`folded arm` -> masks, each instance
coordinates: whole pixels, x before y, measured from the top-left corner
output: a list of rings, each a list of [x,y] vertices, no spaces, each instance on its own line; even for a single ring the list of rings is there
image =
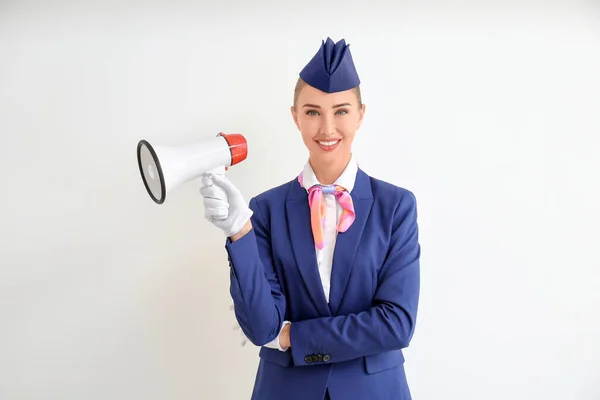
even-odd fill
[[[290,326],[290,337],[292,357],[296,366],[320,364],[305,360],[308,355],[316,354],[327,355],[324,362],[341,362],[369,355],[408,347],[415,329],[420,283],[420,246],[418,240],[418,235],[416,201],[412,193],[407,191],[394,215],[394,227],[390,247],[384,264],[379,274],[380,282],[376,291],[372,308],[362,312],[339,316],[318,318],[293,322]]]

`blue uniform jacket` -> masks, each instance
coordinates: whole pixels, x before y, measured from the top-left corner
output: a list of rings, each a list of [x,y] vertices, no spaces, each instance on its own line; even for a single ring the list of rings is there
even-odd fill
[[[252,399],[261,400],[322,400],[327,389],[332,400],[410,400],[411,396],[404,371],[403,349],[409,345],[415,329],[420,283],[420,246],[418,239],[416,200],[413,192],[371,177],[359,168],[354,189],[351,193],[357,218],[347,232],[338,234],[332,268],[330,302],[326,300],[320,279],[310,221],[310,211],[307,192],[296,179],[251,198],[249,205],[253,211],[251,232],[235,242],[227,241],[225,246],[230,264],[230,291],[234,304],[236,317],[243,331],[252,343],[260,347],[276,338],[284,320],[292,321],[290,333],[291,348],[284,352],[264,347],[259,350],[260,359]]]

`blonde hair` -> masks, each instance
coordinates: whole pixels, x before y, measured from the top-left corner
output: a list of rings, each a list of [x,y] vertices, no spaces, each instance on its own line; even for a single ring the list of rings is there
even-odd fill
[[[302,78],[298,78],[294,91],[293,106],[295,107],[297,103],[298,98],[301,91],[307,84]],[[351,89],[356,94],[358,101],[358,106],[361,107],[362,105],[362,99],[361,95],[360,86],[357,86]]]

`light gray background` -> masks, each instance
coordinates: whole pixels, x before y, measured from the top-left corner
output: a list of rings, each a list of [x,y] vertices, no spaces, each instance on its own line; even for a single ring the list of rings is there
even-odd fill
[[[417,195],[422,248],[422,296],[417,331],[407,354],[406,371],[416,400],[600,399],[600,303],[599,214],[600,8],[597,2],[394,2],[390,1],[204,2],[0,2],[0,215],[0,399],[248,399],[257,365],[257,347],[240,347],[231,311],[224,237],[205,220],[197,180],[175,191],[161,207],[147,197],[136,166],[135,145],[141,137],[160,144],[182,144],[211,137],[219,132],[243,132],[250,142],[249,159],[228,173],[247,198],[295,177],[308,157],[288,111],[297,74],[317,50],[322,38],[348,39],[361,79],[368,114],[354,146],[361,167],[371,174],[412,190]]]

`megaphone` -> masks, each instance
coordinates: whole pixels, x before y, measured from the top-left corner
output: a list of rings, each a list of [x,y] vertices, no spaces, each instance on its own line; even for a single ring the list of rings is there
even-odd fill
[[[162,146],[153,146],[146,140],[139,140],[137,147],[137,157],[139,170],[147,192],[153,201],[158,204],[163,204],[168,193],[184,183],[211,172],[224,173],[228,168],[245,160],[247,156],[247,142],[242,134],[228,134],[220,133],[214,138],[187,145],[174,147]]]

